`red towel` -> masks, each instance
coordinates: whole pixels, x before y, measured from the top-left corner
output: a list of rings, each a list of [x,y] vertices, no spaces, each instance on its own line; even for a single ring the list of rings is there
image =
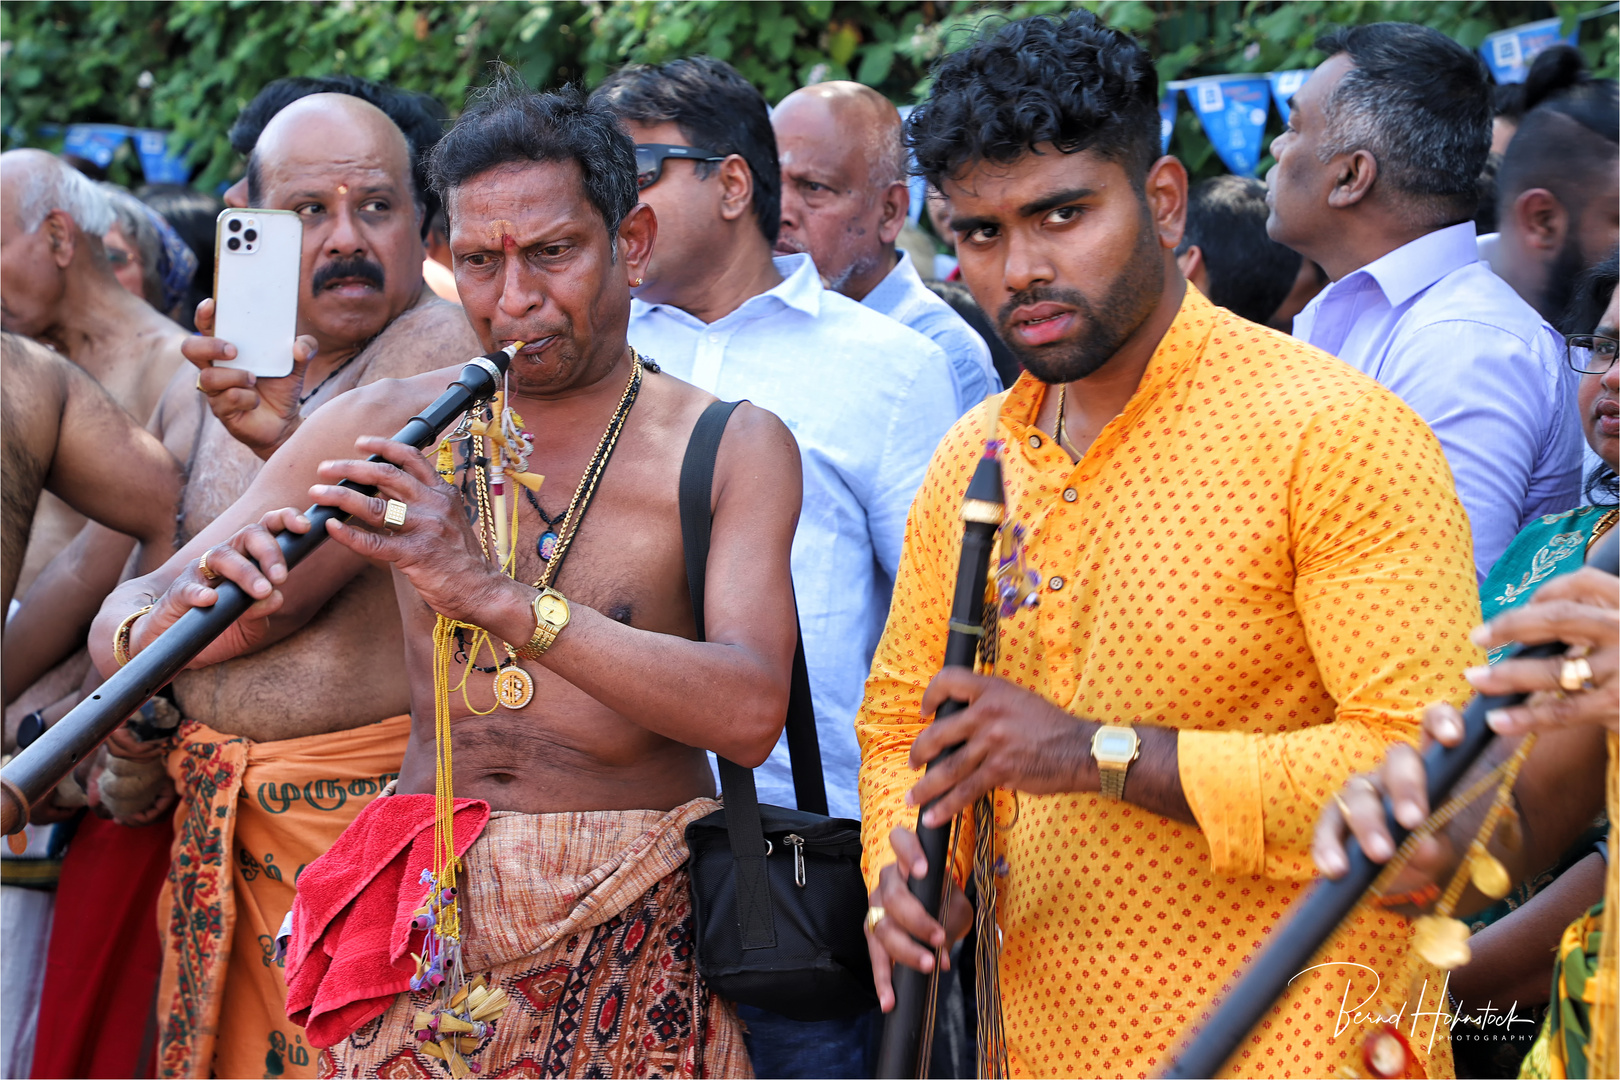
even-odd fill
[[[317,1048],[331,1047],[386,1010],[397,994],[407,991],[416,966],[407,953],[420,950],[423,933],[410,928],[412,913],[423,904],[430,887],[420,881],[423,870],[432,868],[434,796],[423,794],[377,798],[367,806],[326,854],[309,864],[298,878],[286,964],[288,1018],[305,1028],[308,1041]],[[455,854],[463,855],[485,828],[491,812],[487,801],[458,798],[452,821]]]

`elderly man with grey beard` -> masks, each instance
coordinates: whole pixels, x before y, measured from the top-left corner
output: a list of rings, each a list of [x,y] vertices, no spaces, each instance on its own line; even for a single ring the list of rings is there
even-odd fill
[[[949,358],[961,414],[1002,387],[985,341],[954,309],[925,285],[908,253],[897,249],[896,240],[907,219],[910,199],[900,117],[894,105],[876,91],[857,82],[835,81],[804,87],[783,98],[771,115],[782,169],[781,223],[774,247],[776,255],[809,253],[826,286],[933,339]]]

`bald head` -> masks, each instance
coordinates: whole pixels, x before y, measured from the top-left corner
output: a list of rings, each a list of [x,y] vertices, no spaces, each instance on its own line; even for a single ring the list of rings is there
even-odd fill
[[[420,230],[422,210],[413,181],[410,147],[401,131],[383,110],[359,98],[341,93],[315,93],[289,103],[265,125],[248,163],[248,202],[251,207],[295,212],[302,221],[303,247],[299,315],[300,332],[314,335],[321,351],[349,350],[374,337],[422,296],[424,251]]]
[[[40,337],[60,326],[67,315],[70,278],[89,288],[121,288],[111,276],[101,238],[115,220],[110,203],[96,185],[56,156],[36,149],[19,149],[0,154],[0,327],[31,337]]]
[[[336,160],[362,161],[396,176],[415,200],[411,171],[411,149],[402,131],[380,108],[355,96],[339,93],[319,93],[306,96],[287,105],[266,124],[249,159],[247,171],[249,204],[259,206],[265,169],[296,170],[304,167],[329,165]]]
[[[864,160],[874,186],[905,181],[906,161],[902,135],[902,120],[895,105],[875,90],[863,84],[851,81],[829,81],[801,88],[784,98],[773,113],[773,125],[781,142],[784,132],[814,134],[818,138],[841,143]]]
[[[811,85],[786,96],[772,114],[783,179],[781,228],[776,246],[778,254],[809,252],[826,286],[860,301],[896,266],[895,240],[906,220],[909,204],[900,117],[894,105],[871,88],[852,82],[838,81]]]

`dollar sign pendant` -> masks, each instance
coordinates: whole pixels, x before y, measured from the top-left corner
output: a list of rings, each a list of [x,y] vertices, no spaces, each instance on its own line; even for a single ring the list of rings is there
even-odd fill
[[[495,695],[500,704],[509,710],[520,710],[530,703],[534,694],[534,686],[533,679],[527,671],[510,659],[496,674],[494,680]]]

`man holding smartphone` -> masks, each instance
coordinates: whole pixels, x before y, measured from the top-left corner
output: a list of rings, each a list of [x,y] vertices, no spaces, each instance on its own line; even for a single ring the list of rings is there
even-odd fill
[[[172,689],[184,722],[166,764],[181,797],[175,820],[180,842],[159,909],[166,941],[158,1008],[160,1074],[258,1075],[273,1061],[283,1077],[314,1076],[314,1054],[285,1017],[283,972],[264,949],[291,904],[295,879],[400,767],[410,722],[398,613],[387,571],[357,564],[310,621],[271,648],[177,678]],[[381,109],[355,96],[322,92],[289,103],[266,124],[248,164],[250,206],[297,212],[304,221],[297,338],[292,375],[269,379],[214,365],[237,355],[236,344],[201,335],[185,342],[185,355],[199,370],[177,374],[158,408],[153,426],[188,470],[179,519],[180,544],[197,534],[243,493],[266,460],[316,409],[360,385],[417,374],[479,350],[461,309],[435,298],[422,283],[421,194],[413,176],[419,153]],[[214,303],[199,304],[198,327],[206,335],[214,329]],[[113,755],[137,751],[120,735],[108,747]],[[119,805],[118,817],[134,817],[148,808]]]

